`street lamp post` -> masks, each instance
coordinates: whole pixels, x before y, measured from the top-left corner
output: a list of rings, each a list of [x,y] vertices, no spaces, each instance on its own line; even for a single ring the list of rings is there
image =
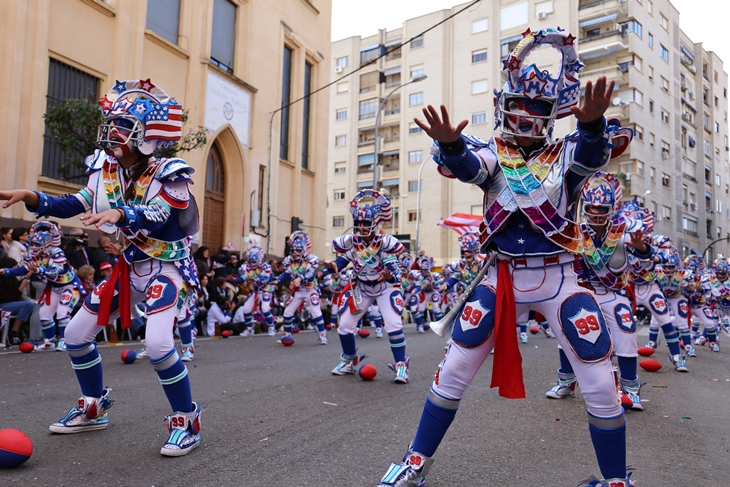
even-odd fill
[[[422,162],[419,168],[418,177],[417,207],[416,212],[416,255],[420,250],[420,220],[421,198],[422,176],[422,171],[429,158],[425,158]]]
[[[387,101],[393,93],[399,89],[409,84],[422,81],[428,77],[425,75],[420,75],[408,82],[400,85],[395,88],[380,102],[379,101],[378,110],[376,115],[375,128],[374,153],[373,176],[373,190],[377,190],[377,184],[378,174],[377,172],[379,160],[379,128],[381,113],[381,111]]]
[[[401,207],[402,205],[402,200],[408,197],[408,195],[406,194],[400,194],[399,193],[398,198],[400,201],[397,214],[394,210],[392,221],[392,228],[391,230],[392,234],[395,234],[396,226],[395,224],[396,216],[400,219],[400,213],[402,209]]]

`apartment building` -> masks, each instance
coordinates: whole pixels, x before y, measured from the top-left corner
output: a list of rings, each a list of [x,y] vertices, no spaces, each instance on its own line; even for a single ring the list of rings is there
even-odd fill
[[[426,104],[446,104],[454,120],[470,120],[465,131],[486,139],[494,134],[493,92],[504,84],[501,59],[517,45],[524,30],[560,26],[573,33],[582,62],[581,81],[593,80],[603,75],[616,82],[615,96],[607,114],[636,129],[635,143],[607,168],[624,181],[624,200],[636,197],[657,214],[656,232],[669,235],[682,253],[701,252],[715,239],[728,235],[728,220],[727,77],[720,59],[692,41],[679,29],[679,14],[668,0],[586,0],[510,1],[482,2],[396,50],[391,50],[465,7],[468,3],[405,21],[400,28],[364,38],[352,37],[333,42],[331,55],[333,87],[330,91],[327,230],[328,240],[346,231],[351,224],[348,203],[357,190],[374,186],[391,194],[396,217],[384,230],[416,246],[417,233],[421,248],[440,265],[459,257],[456,233],[437,226],[438,221],[456,212],[478,214],[482,211],[482,191],[438,175],[428,152],[432,142],[412,121]],[[542,48],[534,52],[529,61],[555,74],[561,61],[554,49]],[[555,134],[563,135],[575,129],[573,117],[556,122]],[[724,241],[715,244],[710,252],[727,254],[729,245]],[[374,175],[376,119],[378,123],[378,169]],[[374,63],[369,62],[386,52],[390,53]]]
[[[79,190],[84,178],[67,178],[60,169],[67,159],[45,132],[43,117],[49,107],[68,98],[100,99],[119,80],[151,78],[187,109],[188,120],[182,131],[207,129],[207,146],[181,155],[195,170],[193,191],[201,211],[201,231],[194,240],[215,249],[230,242],[238,249],[246,249],[248,239],[281,256],[294,218],[312,234],[315,252],[324,252],[326,165],[329,96],[326,90],[290,107],[280,108],[329,83],[331,0],[41,0],[0,2],[0,66],[5,76],[0,80],[0,97],[4,109],[0,115],[0,178],[5,188],[37,188],[55,195]],[[2,226],[30,225],[35,218],[19,204],[2,212]],[[77,219],[64,222],[65,229],[81,225]]]

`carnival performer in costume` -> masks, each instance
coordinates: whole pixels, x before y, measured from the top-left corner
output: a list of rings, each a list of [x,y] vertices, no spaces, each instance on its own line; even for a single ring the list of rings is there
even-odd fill
[[[60,233],[55,225],[45,220],[34,224],[30,229],[28,241],[28,249],[19,267],[4,269],[0,269],[0,274],[17,277],[36,275],[46,284],[45,290],[38,300],[41,325],[43,333],[43,343],[36,345],[35,350],[66,350],[65,339],[65,330],[71,318],[71,313],[80,295],[87,296],[74,270],[68,262],[63,251],[60,247],[61,243]],[[56,324],[54,320],[54,315],[58,323],[59,329],[59,340],[56,344]]]
[[[695,344],[703,345],[707,343],[711,351],[716,352],[720,352],[720,347],[717,334],[717,316],[714,311],[710,306],[711,302],[712,291],[710,282],[711,278],[708,271],[704,265],[704,259],[698,255],[692,255],[685,258],[684,267],[692,271],[691,275],[684,282],[684,293],[687,298],[690,310],[690,319],[703,324],[703,332],[696,340]]]
[[[417,329],[419,326],[417,322],[418,310],[418,293],[414,291],[416,286],[415,281],[410,279],[410,274],[413,263],[413,256],[408,252],[404,250],[398,257],[401,273],[401,289],[404,299],[404,311],[402,320],[403,324],[407,323],[417,323]],[[421,318],[420,330],[422,331],[422,316]]]
[[[710,282],[712,290],[713,303],[715,304],[714,309],[718,317],[718,320],[726,334],[730,335],[730,265],[726,257],[720,256],[715,260],[710,277]]]
[[[442,296],[438,289],[441,287],[441,277],[439,273],[433,271],[434,261],[430,256],[423,255],[418,258],[418,265],[420,272],[420,277],[421,281],[420,286],[421,290],[419,300],[418,311],[424,317],[428,316],[427,309],[430,307],[432,314],[431,318],[435,321],[440,320],[443,315],[441,303]],[[426,319],[422,325],[425,330],[429,330],[431,320]]]
[[[668,237],[656,235],[652,237],[652,242],[658,250],[657,254],[661,263],[656,270],[656,279],[666,299],[672,314],[672,323],[680,335],[686,354],[691,357],[696,357],[696,350],[692,345],[691,333],[688,322],[689,306],[687,299],[684,293],[685,282],[690,278],[692,272],[684,267],[681,259],[676,249],[668,245]],[[656,342],[658,337],[658,327],[654,319],[650,324],[650,340]],[[686,367],[686,360],[684,366]]]
[[[574,37],[561,30],[544,29],[534,33],[527,29],[514,51],[503,60],[509,78],[496,97],[496,121],[504,136],[484,141],[461,133],[468,121],[453,126],[443,104],[440,113],[430,105],[423,112],[427,122],[415,121],[436,143],[432,151],[440,173],[480,187],[485,193],[485,209],[481,232],[482,251],[494,253],[498,265],[487,267],[486,277],[478,282],[456,314],[449,348],[427,396],[417,434],[402,463],[391,465],[378,486],[421,487],[434,461],[432,457],[454,418],[465,390],[494,347],[492,386],[500,388],[500,395],[510,398],[525,397],[518,343],[514,331],[517,317],[532,308],[560,327],[553,327],[558,343],[563,347],[581,384],[589,420],[589,429],[603,480],[592,477],[588,482],[591,487],[623,487],[631,485],[626,467],[626,433],[623,409],[619,404],[610,357],[612,346],[606,323],[594,296],[579,285],[572,263],[586,250],[579,225],[568,219],[576,195],[588,177],[625,149],[633,133],[612,120],[607,122],[602,115],[610,104],[613,82],[607,89],[605,76],[587,84],[582,107],[575,106],[581,93],[576,75],[581,66],[574,45]],[[550,44],[562,53],[561,73],[553,76],[534,65],[523,66],[523,60],[533,49]],[[551,141],[554,118],[572,113],[578,118],[578,130],[557,141]]]
[[[327,329],[337,328],[338,324],[338,319],[340,304],[342,297],[343,290],[345,286],[345,281],[339,273],[330,273],[325,276],[322,287],[330,297],[327,298],[330,312],[330,316],[329,327],[326,326]]]
[[[350,203],[350,209],[354,222],[352,235],[344,235],[333,240],[333,248],[340,255],[335,261],[323,263],[331,270],[340,272],[351,264],[355,273],[354,278],[350,279],[343,296],[338,333],[342,348],[341,361],[331,372],[335,375],[350,375],[356,373],[358,364],[363,357],[358,352],[355,337],[355,333],[360,316],[374,301],[379,305],[395,363],[388,366],[396,373],[394,381],[400,383],[408,383],[409,358],[406,353],[406,342],[402,327],[403,297],[401,293],[401,278],[398,254],[403,251],[403,245],[393,236],[379,233],[381,225],[392,218],[392,209],[389,199],[377,191],[366,189],[358,192]],[[373,200],[371,204],[360,204],[362,200]]]
[[[193,402],[186,368],[175,348],[172,329],[183,299],[181,294],[187,285],[195,285],[192,274],[194,267],[186,237],[198,232],[198,215],[195,201],[188,188],[193,170],[181,159],[155,159],[155,149],[181,139],[182,107],[171,99],[163,90],[147,80],[118,81],[100,102],[104,120],[98,131],[98,143],[104,150],[86,158],[88,185],[76,194],[54,197],[44,193],[21,190],[0,192],[0,199],[8,200],[4,208],[22,200],[28,209],[41,217],[69,218],[91,210],[93,214],[80,217],[85,225],[93,225],[106,234],[120,232],[124,239],[124,250],[110,277],[104,281],[87,297],[81,310],[73,317],[66,330],[66,345],[82,391],[78,404],[64,417],[49,428],[54,433],[69,433],[105,429],[108,425],[108,410],[112,404],[109,398],[110,389],[104,389],[101,359],[95,341],[98,330],[121,314],[122,327],[130,327],[130,307],[144,300],[147,314],[146,343],[150,358],[173,411],[165,420],[170,433],[161,450],[162,455],[179,456],[187,454],[200,443],[200,404]]]
[[[290,280],[291,297],[284,311],[284,335],[292,338],[292,330],[294,326],[294,315],[303,302],[307,307],[319,333],[319,340],[321,344],[327,344],[327,335],[320,305],[320,296],[317,288],[316,273],[319,266],[319,261],[316,255],[310,253],[311,243],[307,234],[302,231],[295,231],[289,238],[289,245],[292,253],[283,260],[284,271],[278,278],[279,284]],[[281,343],[281,339],[277,341]]]
[[[632,402],[631,410],[644,410],[640,395],[641,384],[637,374],[638,345],[632,307],[626,289],[629,283],[628,264],[628,253],[640,259],[654,259],[652,248],[644,242],[643,222],[628,218],[619,211],[622,192],[620,181],[610,174],[599,170],[585,185],[581,193],[583,223],[581,227],[586,242],[582,265],[586,280],[594,290],[611,335],[620,372],[619,381],[622,391]],[[561,366],[558,370],[558,383],[545,395],[558,399],[573,396],[576,378],[571,365],[564,351],[559,348]]]
[[[246,252],[245,256],[246,262],[239,269],[239,277],[234,277],[233,282],[248,287],[249,293],[243,305],[244,320],[246,329],[241,336],[249,336],[254,334],[253,314],[258,308],[262,312],[267,325],[268,335],[275,336],[274,318],[271,312],[271,305],[274,289],[274,276],[270,265],[264,261],[264,250],[257,246],[251,246]]]

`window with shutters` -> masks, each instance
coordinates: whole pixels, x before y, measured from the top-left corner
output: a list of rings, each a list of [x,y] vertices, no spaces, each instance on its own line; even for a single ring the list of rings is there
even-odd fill
[[[174,44],[178,43],[180,7],[180,0],[147,0],[147,10],[146,29],[154,32]]]
[[[234,60],[235,34],[237,7],[228,0],[214,0],[213,11],[213,23],[210,58],[211,63],[228,72],[233,72]]]

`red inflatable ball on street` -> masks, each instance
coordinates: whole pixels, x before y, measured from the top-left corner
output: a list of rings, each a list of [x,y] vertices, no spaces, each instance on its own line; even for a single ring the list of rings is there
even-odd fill
[[[18,347],[21,352],[25,353],[29,353],[33,351],[35,347],[34,346],[31,342],[26,341],[21,343]]]
[[[649,356],[653,355],[655,351],[655,349],[651,347],[640,347],[637,351],[639,355],[648,357]]]
[[[221,336],[224,338],[229,338],[231,335],[231,331],[229,330],[224,330],[221,332]]]
[[[366,364],[359,369],[359,375],[363,381],[368,381],[373,380],[377,374],[377,368],[370,364]]]
[[[130,364],[134,363],[137,357],[137,355],[136,351],[129,349],[127,349],[122,352],[121,357],[122,362],[126,364]]]
[[[362,338],[366,338],[370,336],[370,332],[368,330],[362,329],[357,332],[358,336]]]
[[[292,329],[292,333],[298,333],[300,332],[300,328],[298,326],[294,326]]]
[[[5,468],[11,468],[20,465],[26,461],[31,457],[33,450],[32,442],[26,434],[16,429],[4,429],[0,431],[0,467]]]
[[[295,342],[293,338],[289,336],[285,336],[281,338],[281,344],[288,347],[288,346],[292,346]]]
[[[539,331],[538,327],[534,326],[533,327],[529,327],[531,328],[529,329],[532,334],[537,334]]]
[[[661,369],[662,365],[656,360],[652,359],[644,359],[646,360],[642,360],[639,364],[644,370],[651,372],[655,372]]]

